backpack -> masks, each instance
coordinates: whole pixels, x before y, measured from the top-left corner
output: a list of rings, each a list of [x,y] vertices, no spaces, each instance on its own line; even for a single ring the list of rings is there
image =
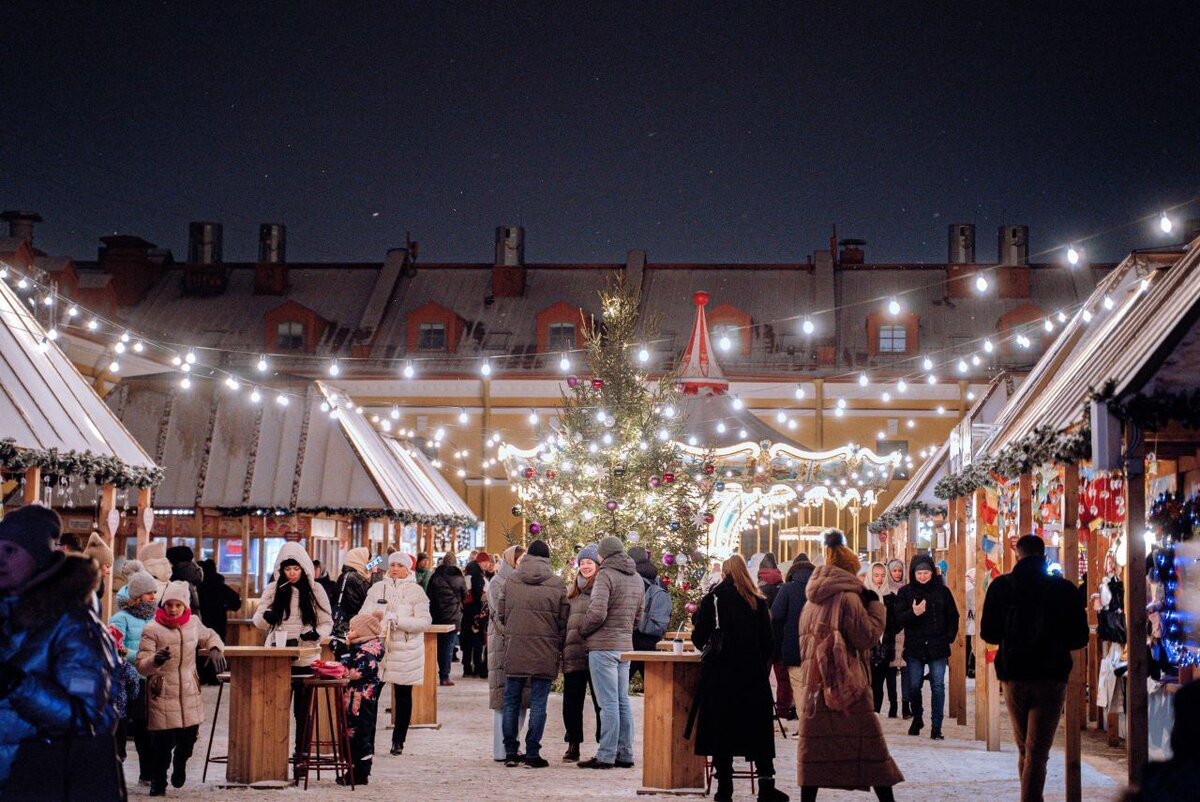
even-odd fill
[[[822,696],[825,707],[832,711],[846,711],[862,694],[865,685],[853,682],[853,677],[859,669],[854,665],[853,650],[845,640],[840,629],[841,610],[845,600],[838,598],[830,622],[821,626],[813,638],[812,659],[801,664],[808,666],[809,676],[805,686],[810,690],[810,701],[814,703],[818,694]],[[808,711],[811,716],[816,710],[815,704],[810,704]]]
[[[643,599],[643,615],[634,631],[648,636],[661,639],[666,633],[670,623],[672,605],[670,594],[656,582],[649,582],[646,586]]]

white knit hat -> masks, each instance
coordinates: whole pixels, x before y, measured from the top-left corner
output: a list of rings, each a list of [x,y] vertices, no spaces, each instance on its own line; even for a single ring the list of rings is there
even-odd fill
[[[186,606],[190,606],[191,596],[191,587],[189,583],[177,580],[169,583],[163,593],[159,601],[160,606],[165,606],[166,602],[173,600],[181,602]]]

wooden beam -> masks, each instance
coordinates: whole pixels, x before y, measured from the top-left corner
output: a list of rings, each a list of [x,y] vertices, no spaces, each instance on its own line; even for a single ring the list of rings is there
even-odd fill
[[[249,515],[241,517],[241,546],[242,550],[241,569],[242,596],[244,601],[249,599],[254,595],[249,580],[249,566],[251,538]]]
[[[976,669],[975,674],[975,740],[987,740],[988,734],[989,704],[988,689],[988,674],[986,656],[986,645],[977,633],[973,643]],[[974,553],[976,572],[975,593],[975,608],[978,614],[982,612],[984,599],[984,578],[987,574],[986,555],[982,547],[981,520],[979,509],[983,502],[985,492],[981,489],[975,491],[969,498],[970,509],[969,513],[975,521],[975,535]]]
[[[951,648],[949,667],[948,717],[958,720],[960,724],[965,724],[966,704],[966,612],[968,608],[965,592],[965,573],[964,554],[959,548],[960,541],[965,538],[965,530],[959,523],[958,509],[963,503],[961,499],[951,499],[948,504],[948,514],[950,526],[948,544],[949,586],[956,606],[960,613],[960,624]]]
[[[99,528],[101,536],[109,548],[113,548],[115,541],[115,528],[109,528],[109,516],[116,508],[116,488],[113,484],[102,485],[99,512]],[[111,571],[109,576],[104,579],[104,592],[101,600],[102,620],[106,623],[111,619],[113,600]]]
[[[1086,668],[1086,650],[1078,650],[1072,656],[1072,669],[1068,680],[1065,704],[1065,802],[1081,802],[1081,726],[1084,722],[1083,680]],[[1063,467],[1063,481],[1062,512],[1063,530],[1061,540],[1061,561],[1064,578],[1074,585],[1078,584],[1079,541],[1078,534],[1078,489],[1079,471],[1076,466],[1067,465]]]
[[[152,492],[150,488],[139,489],[137,504],[136,537],[136,547],[138,552],[150,542],[153,519]]]
[[[1092,604],[1091,596],[1098,591],[1103,569],[1102,554],[1106,552],[1100,531],[1093,531],[1087,537],[1087,578],[1086,601],[1089,630],[1087,689],[1088,707],[1088,721],[1100,723],[1100,708],[1097,704],[1098,690],[1099,658],[1101,653],[1100,644],[1096,635],[1098,616]]]
[[[26,469],[24,473],[23,504],[27,505],[41,500],[41,471],[40,467],[31,467]]]
[[[1148,758],[1148,702],[1147,681],[1148,667],[1146,643],[1147,629],[1147,566],[1144,536],[1146,519],[1144,446],[1138,437],[1135,447],[1127,428],[1126,433],[1127,452],[1126,475],[1127,498],[1125,604],[1127,620],[1128,666],[1126,685],[1127,697],[1127,738],[1128,776],[1130,784],[1139,784]]]

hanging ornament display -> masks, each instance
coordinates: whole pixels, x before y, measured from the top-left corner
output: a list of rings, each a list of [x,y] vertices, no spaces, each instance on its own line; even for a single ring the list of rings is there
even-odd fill
[[[670,566],[674,564],[675,560],[674,555],[669,552],[665,552],[661,557],[662,563],[666,566]]]
[[[682,552],[675,554],[675,563],[681,567],[687,565],[689,559],[687,555]]]
[[[704,522],[707,524],[712,524],[715,519],[714,515],[711,513],[706,513],[704,517]]]
[[[681,525],[679,521],[674,520],[669,523],[669,527],[671,531],[679,531]]]
[[[726,486],[725,482],[719,480],[714,483],[713,489],[718,492],[721,492],[725,490]]]
[[[604,379],[596,377],[591,380],[591,384],[592,388],[598,390],[602,389],[605,385]]]
[[[698,606],[693,602],[687,602],[684,606],[685,611],[689,614],[694,614],[698,611]]]
[[[556,478],[557,472],[551,469],[552,470],[547,470],[546,475],[547,478],[552,480]]]
[[[711,463],[705,463],[703,470],[706,475],[710,475],[714,474],[715,470],[715,465]]]

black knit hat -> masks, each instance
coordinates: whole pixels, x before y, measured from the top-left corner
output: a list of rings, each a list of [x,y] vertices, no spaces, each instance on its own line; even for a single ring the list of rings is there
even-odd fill
[[[528,555],[535,557],[550,558],[550,550],[548,545],[542,540],[539,539],[532,542],[528,547]]]
[[[173,565],[180,563],[190,562],[194,560],[194,553],[191,548],[187,546],[179,545],[167,549],[165,555],[167,560]]]
[[[61,520],[56,512],[48,507],[38,504],[31,504],[6,514],[0,522],[0,540],[13,542],[27,552],[34,560],[38,570],[46,568],[50,563],[54,553],[54,545],[59,539],[61,531]]]

